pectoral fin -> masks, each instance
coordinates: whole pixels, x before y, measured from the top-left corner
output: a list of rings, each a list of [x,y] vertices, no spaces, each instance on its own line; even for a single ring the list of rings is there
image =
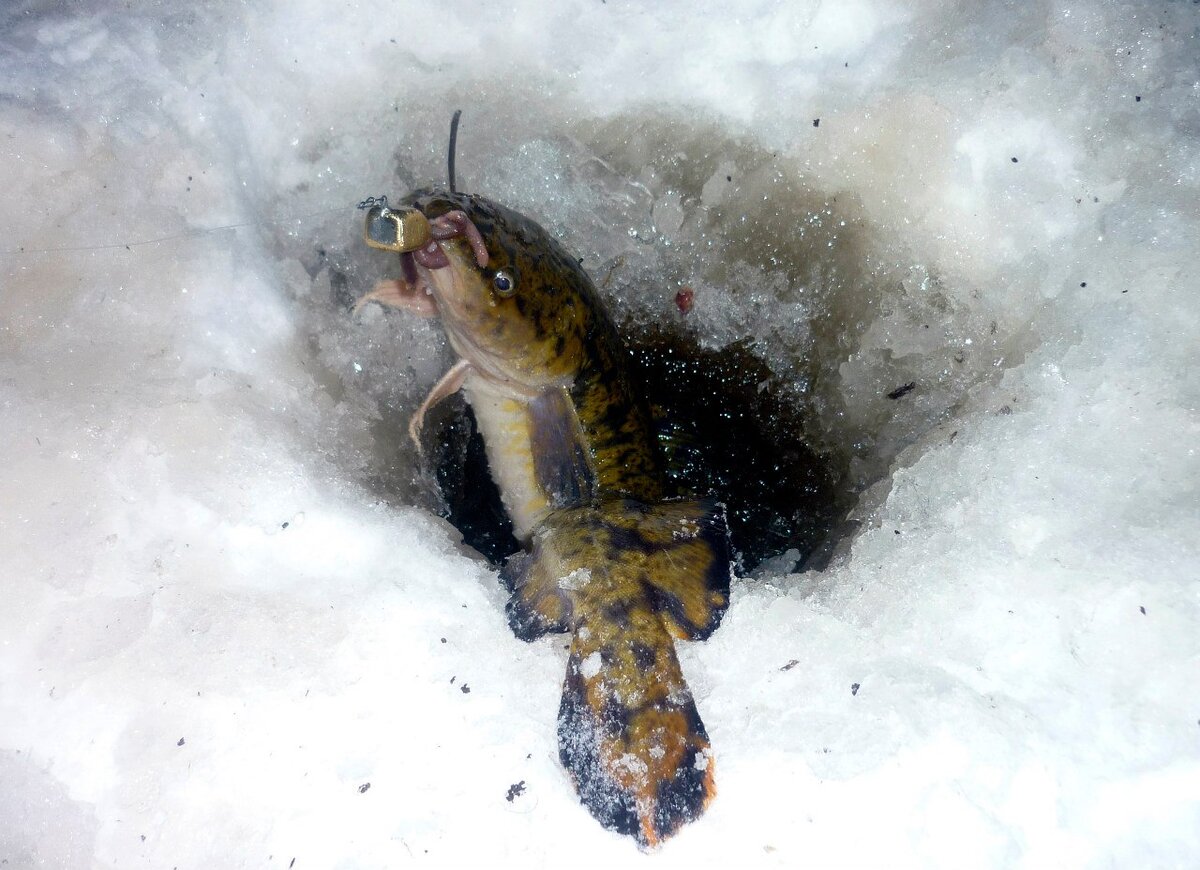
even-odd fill
[[[352,310],[354,314],[367,303],[376,302],[390,307],[401,308],[422,317],[435,316],[438,312],[434,298],[414,280],[400,279],[378,281],[372,290],[357,300]]]
[[[430,391],[410,420],[408,430],[419,456],[424,457],[420,437],[426,413],[441,401],[458,391],[471,370],[469,361],[459,359],[439,380]]]

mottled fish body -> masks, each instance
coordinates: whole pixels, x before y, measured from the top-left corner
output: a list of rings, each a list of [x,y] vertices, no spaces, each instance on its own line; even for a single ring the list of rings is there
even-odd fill
[[[394,214],[421,246],[400,249],[404,279],[382,283],[364,298],[440,318],[459,360],[432,390],[409,426],[416,439],[427,408],[461,388],[470,403],[487,452],[489,468],[525,553],[512,557],[501,573],[513,592],[507,611],[515,634],[529,641],[550,631],[573,634],[559,720],[560,757],[574,778],[583,802],[600,822],[651,847],[700,814],[715,793],[710,743],[675,654],[672,638],[704,639],[716,628],[728,602],[730,555],[725,519],[720,506],[707,500],[664,501],[664,471],[648,409],[629,376],[627,353],[586,272],[534,221],[478,196],[425,190],[408,197]]]

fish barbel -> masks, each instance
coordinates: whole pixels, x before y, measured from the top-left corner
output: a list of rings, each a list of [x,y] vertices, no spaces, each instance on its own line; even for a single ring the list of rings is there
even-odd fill
[[[474,412],[494,481],[524,551],[510,558],[500,573],[512,593],[506,611],[515,634],[528,641],[556,631],[573,635],[558,722],[559,754],[585,805],[604,826],[633,836],[643,848],[651,848],[701,814],[715,793],[710,742],[676,657],[673,638],[704,639],[716,628],[729,602],[730,548],[723,507],[710,499],[664,500],[664,468],[650,414],[629,373],[629,356],[591,281],[577,261],[535,221],[480,196],[436,190],[414,192],[398,206],[373,208],[367,219],[367,244],[399,252],[402,277],[380,283],[357,304],[373,301],[439,319],[458,360],[435,385],[411,419],[410,432],[420,451],[420,429],[427,410],[460,389]]]

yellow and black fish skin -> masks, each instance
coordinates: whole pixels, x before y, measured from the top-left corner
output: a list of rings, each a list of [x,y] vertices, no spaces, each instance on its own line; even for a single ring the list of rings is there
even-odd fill
[[[434,191],[415,193],[404,201],[433,219],[455,209],[464,211],[486,242],[489,258],[486,269],[476,269],[467,244],[444,245],[457,273],[476,276],[475,301],[466,320],[451,321],[443,314],[448,333],[461,356],[470,356],[471,348],[491,359],[504,358],[505,375],[529,385],[564,387],[581,426],[594,480],[581,488],[588,492],[619,493],[650,502],[663,498],[663,469],[648,408],[629,381],[627,353],[586,272],[543,228],[522,215],[479,196]],[[491,291],[491,278],[500,271],[512,277],[516,291],[506,298]]]
[[[402,208],[419,210],[432,224],[434,241],[404,262],[407,284],[368,296],[425,314],[435,309],[460,360],[434,389],[420,411],[459,387],[464,390],[483,435],[491,473],[525,551],[507,562],[501,574],[513,593],[506,611],[515,634],[528,641],[552,631],[573,633],[559,719],[560,756],[588,809],[604,826],[635,837],[643,848],[653,847],[703,811],[715,793],[711,745],[674,651],[673,638],[704,639],[716,628],[728,604],[731,559],[724,509],[710,500],[664,501],[664,469],[647,407],[630,379],[627,353],[588,276],[575,260],[535,222],[480,196],[426,190],[407,197]],[[478,232],[455,234],[465,220]]]
[[[649,504],[615,499],[555,513],[535,535],[532,552],[516,556],[504,569],[514,590],[507,609],[516,636],[530,640],[552,631],[573,631],[566,681],[559,714],[560,758],[575,779],[582,801],[603,825],[636,838],[642,847],[652,847],[701,814],[715,793],[710,742],[676,658],[672,636],[702,641],[716,628],[728,604],[730,554],[722,507],[706,500]]]

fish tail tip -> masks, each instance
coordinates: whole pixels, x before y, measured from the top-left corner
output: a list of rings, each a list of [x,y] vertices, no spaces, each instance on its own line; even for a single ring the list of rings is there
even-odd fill
[[[673,776],[661,780],[655,788],[655,797],[646,816],[644,824],[651,835],[646,838],[647,848],[655,848],[665,840],[675,835],[684,825],[697,819],[706,811],[716,794],[711,751],[706,745],[678,767]]]
[[[684,770],[676,771],[676,776],[657,783],[648,784],[654,797],[636,799],[637,813],[637,830],[631,831],[641,851],[652,852],[680,831],[684,825],[697,819],[703,814],[715,796],[715,783],[712,772],[711,756],[707,756],[707,768],[697,777],[677,775]]]
[[[619,790],[600,801],[585,801],[586,806],[605,828],[633,837],[641,851],[653,852],[678,833],[685,825],[698,819],[706,810],[716,795],[712,773],[704,773],[701,778],[701,785],[698,790],[690,783],[681,784],[677,779],[649,785],[651,791],[658,791],[654,797],[639,796],[632,792]]]
[[[623,745],[623,752],[598,733],[592,723],[571,722],[569,715],[560,721],[560,757],[573,779],[582,802],[593,816],[606,828],[633,837],[642,851],[653,851],[688,823],[696,820],[704,813],[716,794],[712,752],[702,725],[679,734],[671,742],[684,747],[675,763],[664,765],[656,761],[654,751],[640,751],[619,737],[615,742]]]

